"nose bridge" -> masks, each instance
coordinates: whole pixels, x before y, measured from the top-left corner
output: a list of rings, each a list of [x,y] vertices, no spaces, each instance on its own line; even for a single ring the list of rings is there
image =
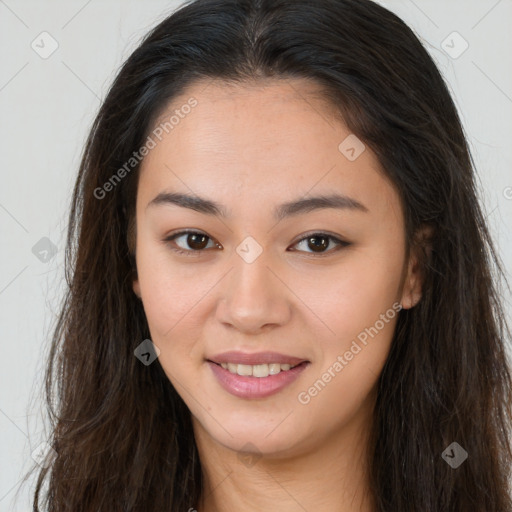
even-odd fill
[[[234,267],[224,285],[221,299],[218,309],[218,319],[223,322],[231,324],[241,330],[257,330],[268,324],[277,324],[285,322],[289,313],[289,306],[285,287],[275,275],[276,271],[271,267],[275,266],[270,260],[270,252],[257,247],[253,240],[249,239],[241,243],[233,256],[232,263]]]

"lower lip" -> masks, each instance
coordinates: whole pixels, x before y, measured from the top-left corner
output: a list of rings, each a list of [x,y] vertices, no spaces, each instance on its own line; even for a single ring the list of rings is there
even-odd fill
[[[289,370],[265,377],[242,376],[234,374],[215,363],[207,361],[214,374],[223,388],[234,396],[249,399],[265,398],[278,392],[297,379],[310,363],[304,362]]]

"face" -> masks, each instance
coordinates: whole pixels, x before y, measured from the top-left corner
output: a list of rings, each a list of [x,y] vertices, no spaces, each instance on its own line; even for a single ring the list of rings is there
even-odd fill
[[[373,152],[359,143],[342,122],[331,119],[327,107],[314,95],[315,87],[304,80],[280,81],[234,87],[221,82],[197,83],[175,100],[158,121],[166,121],[178,110],[172,129],[154,131],[152,148],[142,163],[136,202],[136,247],[137,277],[132,287],[141,298],[154,344],[160,349],[159,363],[191,411],[194,429],[215,443],[237,450],[249,443],[265,454],[291,454],[311,449],[342,432],[371,409],[377,379],[386,360],[400,307],[412,307],[420,298],[419,280],[413,258],[406,260],[404,221],[398,194],[385,177]],[[231,361],[228,370],[216,364]],[[219,354],[238,351],[230,358]],[[290,361],[291,368],[277,364]]]

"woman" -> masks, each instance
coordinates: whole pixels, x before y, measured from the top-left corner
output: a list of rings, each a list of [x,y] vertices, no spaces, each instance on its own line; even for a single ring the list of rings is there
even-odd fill
[[[509,331],[491,273],[493,262],[501,270],[477,197],[471,157],[454,104],[439,71],[412,31],[397,16],[368,0],[196,0],[185,5],[154,28],[124,64],[105,99],[88,138],[74,192],[68,234],[67,263],[69,290],[54,336],[47,374],[48,405],[52,414],[54,461],[40,472],[34,503],[37,511],[46,477],[45,507],[51,511],[193,511],[261,510],[382,511],[512,511],[510,492],[511,379],[504,344]],[[50,398],[54,384],[58,385],[58,403]]]

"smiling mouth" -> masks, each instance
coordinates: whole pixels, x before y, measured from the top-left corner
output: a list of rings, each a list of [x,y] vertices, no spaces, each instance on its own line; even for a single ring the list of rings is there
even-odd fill
[[[295,365],[275,363],[250,365],[245,364],[227,363],[219,363],[209,360],[207,361],[221,367],[233,374],[236,374],[241,376],[262,378],[267,377],[288,371],[299,366],[303,366],[309,364],[309,361],[303,361]]]

